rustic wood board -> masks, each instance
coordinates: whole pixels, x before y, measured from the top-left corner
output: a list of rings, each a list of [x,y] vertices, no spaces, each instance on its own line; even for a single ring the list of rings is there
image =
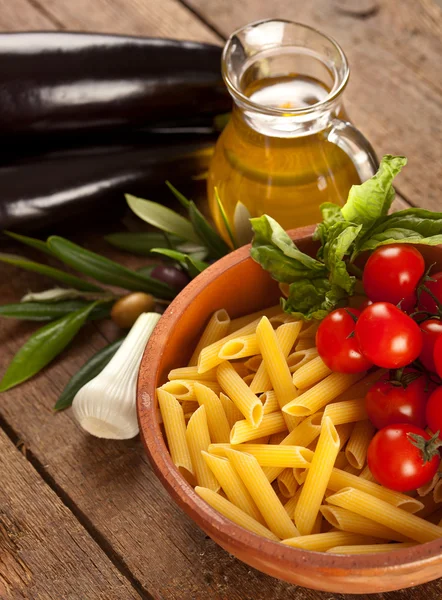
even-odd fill
[[[101,324],[88,326],[62,358],[36,378],[1,397],[0,414],[6,425],[28,447],[28,454],[41,476],[57,493],[123,574],[129,578],[143,597],[167,600],[262,600],[338,600],[364,598],[368,600],[417,600],[426,595],[431,598],[440,597],[442,589],[440,582],[401,592],[368,596],[331,595],[295,587],[262,575],[228,555],[203,534],[172,502],[153,474],[138,439],[127,442],[104,442],[85,435],[74,422],[69,412],[54,416],[51,409],[66,381],[89,356],[118,334],[114,327]],[[59,0],[0,0],[0,27],[4,30],[37,29],[70,29],[173,37],[215,42],[221,38],[212,30],[218,28],[225,36],[236,26],[256,18],[264,3],[260,0],[244,0],[235,4],[229,0],[185,0],[213,26],[211,30],[176,0],[98,0],[94,2]],[[0,268],[2,303],[15,300],[30,289],[43,289],[49,285],[43,279],[5,266]],[[36,325],[1,320],[0,325],[1,352],[0,372]],[[393,132],[383,123],[373,122],[373,109],[358,117],[355,109],[363,96],[363,90],[349,88],[349,105],[356,122],[364,124],[364,129],[381,151]],[[334,22],[324,0],[308,3],[290,2],[285,17],[301,19],[303,12],[314,8],[319,15],[318,27],[330,32]],[[79,241],[126,263],[137,263],[103,245],[96,231],[82,234]],[[411,180],[420,183],[423,172],[435,185],[439,185],[435,170],[425,169],[420,162],[420,173],[412,175],[400,186],[406,193]],[[368,63],[374,64],[369,36],[360,32],[358,56],[363,67],[362,54],[366,50]],[[402,116],[391,107],[395,130],[401,134]],[[83,600],[91,597],[77,589],[68,598]],[[241,6],[248,8],[242,22],[236,21]],[[274,17],[282,2],[276,0],[271,6]],[[433,5],[427,1],[418,3],[428,11]],[[27,254],[14,245],[9,251]],[[378,138],[374,138],[369,132],[370,123]],[[346,26],[351,25],[355,17],[347,17]],[[429,30],[434,30],[434,18],[430,18]],[[217,13],[224,7],[225,13],[222,20]],[[378,79],[389,78],[385,69]],[[405,80],[405,92],[409,94],[408,86],[409,76]],[[407,122],[415,118],[415,108]],[[397,74],[403,62],[392,71]],[[370,103],[376,94],[369,92]],[[398,207],[406,204],[398,198]]]
[[[13,445],[4,432],[0,430],[0,470],[2,483],[0,487],[0,598],[58,600],[75,598],[113,600],[133,599],[141,597],[115,567],[70,511],[63,504],[51,488],[45,483],[19,450]]]

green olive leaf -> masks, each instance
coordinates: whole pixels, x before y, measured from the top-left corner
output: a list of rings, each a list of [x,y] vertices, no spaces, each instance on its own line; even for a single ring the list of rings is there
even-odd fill
[[[203,261],[197,259],[191,256],[174,250],[158,248],[159,249],[153,249],[151,253],[159,254],[167,257],[178,262],[181,266],[187,270],[192,278],[196,277],[197,275],[211,265]]]
[[[151,248],[164,247],[169,247],[169,243],[168,240],[163,232],[119,232],[117,233],[107,235],[104,239],[110,244],[118,249],[139,255],[149,257]],[[173,246],[182,242],[181,238],[176,237],[178,236],[169,235],[168,237]]]
[[[199,244],[201,241],[194,229],[190,221],[172,210],[164,206],[154,202],[136,197],[126,193],[125,197],[128,204],[132,211],[139,217],[146,222],[168,233],[173,234],[183,239]]]
[[[11,318],[34,321],[50,321],[61,318],[90,305],[90,302],[78,300],[68,300],[54,303],[38,302],[25,302],[0,306],[0,317]],[[88,316],[88,321],[101,319],[109,317],[113,302],[101,303],[94,308]]]
[[[5,230],[4,229],[3,233],[11,238],[24,244],[40,251],[50,256],[53,256],[45,241],[15,233]]]
[[[221,258],[230,252],[230,248],[208,222],[196,206],[194,202],[190,201],[189,204],[189,216],[195,231],[199,238],[208,249],[211,256],[215,258]]]
[[[0,393],[16,386],[29,379],[36,374],[52,361],[72,340],[86,321],[89,315],[98,303],[92,303],[80,309],[46,325],[34,333],[15,355],[8,367],[0,383]]]
[[[60,411],[66,409],[71,405],[76,394],[83,386],[99,374],[111,360],[123,342],[125,338],[122,338],[104,347],[90,358],[69,381],[56,403],[54,407],[54,411]]]
[[[0,261],[23,269],[29,271],[38,273],[60,282],[64,283],[70,287],[83,291],[102,292],[102,288],[99,287],[78,277],[49,266],[26,259],[22,257],[10,254],[0,253]]]
[[[150,277],[131,270],[107,258],[85,249],[63,238],[56,236],[51,236],[47,242],[52,252],[65,263],[78,271],[83,273],[103,283],[118,286],[128,290],[139,291],[150,293],[157,297],[171,299],[177,294],[171,287],[164,283]]]
[[[215,200],[216,199],[219,211],[221,216],[226,230],[233,248],[235,249],[239,247],[238,246],[235,240],[230,224],[228,220],[227,215],[218,192],[218,188],[216,186],[214,189]]]

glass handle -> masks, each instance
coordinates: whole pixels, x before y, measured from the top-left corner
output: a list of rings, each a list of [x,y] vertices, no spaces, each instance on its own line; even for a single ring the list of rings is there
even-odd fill
[[[346,153],[352,161],[361,180],[365,181],[374,175],[378,169],[379,163],[375,152],[369,141],[365,138],[363,134],[350,123],[336,118],[332,122],[331,127],[328,132],[327,140],[336,145]]]

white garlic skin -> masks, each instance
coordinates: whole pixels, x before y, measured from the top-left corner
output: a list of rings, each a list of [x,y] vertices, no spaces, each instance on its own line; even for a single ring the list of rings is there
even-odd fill
[[[123,440],[135,437],[139,431],[136,409],[136,387],[139,368],[146,344],[160,317],[159,313],[143,313],[138,318],[121,346],[106,367],[93,379],[84,385],[77,393],[73,401],[72,407],[74,416],[81,426],[89,433],[99,438]]]

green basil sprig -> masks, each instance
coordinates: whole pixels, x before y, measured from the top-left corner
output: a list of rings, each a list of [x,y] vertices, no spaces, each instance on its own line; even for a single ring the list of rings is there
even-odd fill
[[[0,383],[0,392],[3,392],[27,380],[37,373],[52,361],[72,340],[84,324],[92,310],[99,304],[96,302],[46,325],[34,333],[15,355],[10,364]]]
[[[164,283],[150,277],[131,270],[111,260],[81,247],[61,237],[55,236],[51,236],[47,242],[49,247],[52,252],[65,263],[78,271],[106,284],[119,286],[125,289],[136,291],[143,291],[154,295],[161,298],[171,299],[177,294],[171,287]]]
[[[321,206],[323,220],[316,228],[313,238],[321,243],[315,259],[301,252],[289,238],[279,224],[267,215],[251,220],[254,233],[251,256],[278,281],[290,284],[288,298],[281,301],[285,311],[305,319],[321,319],[353,294],[356,281],[354,273],[359,271],[353,263],[363,251],[371,251],[384,244],[397,243],[408,243],[434,245],[442,243],[442,213],[434,213],[423,209],[411,208],[388,215],[394,196],[393,180],[407,162],[406,157],[387,155],[382,159],[378,172],[369,180],[351,188],[347,202],[343,208],[328,202]]]
[[[63,410],[71,406],[73,400],[77,392],[87,383],[100,373],[110,361],[125,339],[121,338],[103,348],[90,358],[70,380],[64,389],[54,407],[55,411]]]

